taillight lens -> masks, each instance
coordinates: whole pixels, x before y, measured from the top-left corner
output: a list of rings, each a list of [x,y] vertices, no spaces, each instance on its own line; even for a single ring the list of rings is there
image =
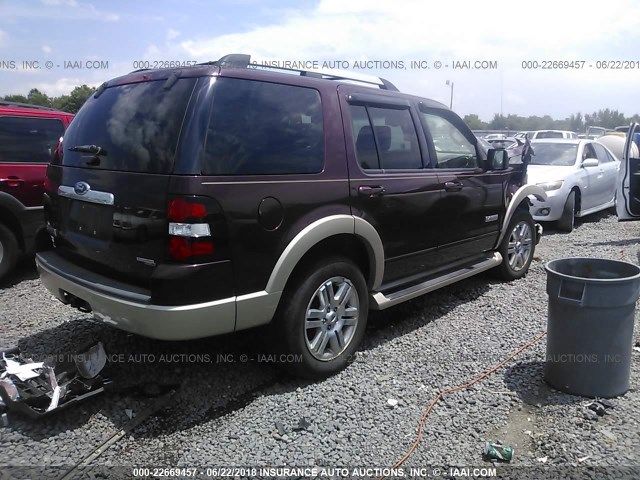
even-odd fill
[[[214,253],[214,246],[212,240],[193,240],[188,238],[178,237],[170,237],[169,246],[169,254],[176,260],[182,261],[194,256],[201,255],[209,255]]]
[[[168,232],[170,237],[169,242],[169,253],[174,260],[182,261],[195,256],[209,255],[213,254],[215,250],[211,235],[210,227],[208,223],[204,222],[207,212],[205,204],[181,198],[170,200],[168,206],[168,215],[169,221]],[[187,220],[193,220],[189,223]]]
[[[205,205],[201,203],[192,203],[182,199],[174,199],[169,202],[168,209],[168,216],[170,220],[177,222],[183,222],[189,218],[203,218],[207,214]]]

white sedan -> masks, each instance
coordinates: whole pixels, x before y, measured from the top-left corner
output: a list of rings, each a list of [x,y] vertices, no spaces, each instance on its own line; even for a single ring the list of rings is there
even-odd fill
[[[543,202],[533,199],[532,214],[535,221],[557,221],[557,225],[560,230],[569,232],[573,229],[575,217],[582,217],[615,206],[616,193],[620,163],[608,148],[596,141],[590,140],[558,139],[556,140],[546,139],[531,142],[534,154],[528,167],[528,183],[542,187],[547,192],[547,200]]]

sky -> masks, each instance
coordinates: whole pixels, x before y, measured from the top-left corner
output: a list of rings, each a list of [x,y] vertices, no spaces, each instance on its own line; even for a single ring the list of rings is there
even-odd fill
[[[453,110],[461,115],[476,114],[485,121],[491,120],[495,113],[548,116],[561,120],[576,112],[589,113],[604,108],[615,109],[629,116],[640,112],[640,0],[621,0],[569,2],[542,0],[524,3],[512,1],[469,1],[427,2],[423,0],[396,0],[390,3],[371,0],[287,0],[271,1],[245,0],[156,0],[152,2],[121,0],[0,0],[0,94],[26,94],[33,87],[53,97],[68,93],[77,85],[96,85],[145,65],[153,66],[168,61],[210,61],[230,53],[249,53],[254,61],[295,61],[322,66],[325,61],[352,71],[384,77],[405,92],[441,101],[448,105],[453,98]]]

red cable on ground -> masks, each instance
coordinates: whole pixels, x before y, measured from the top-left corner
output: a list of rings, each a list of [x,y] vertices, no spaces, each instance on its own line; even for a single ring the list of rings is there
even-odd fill
[[[431,411],[437,403],[447,394],[466,389],[494,373],[511,360],[523,351],[531,347],[543,338],[548,333],[544,330],[532,340],[516,350],[501,362],[478,376],[472,380],[464,384],[449,388],[439,392],[425,410],[419,423],[416,437],[413,443],[406,453],[392,468],[398,468],[412,455],[419,445],[423,436],[423,428]],[[384,480],[388,476],[382,476],[377,480]]]

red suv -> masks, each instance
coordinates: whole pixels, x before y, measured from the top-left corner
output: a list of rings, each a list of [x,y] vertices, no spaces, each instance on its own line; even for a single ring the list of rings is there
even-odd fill
[[[43,203],[44,183],[48,163],[55,147],[73,118],[72,114],[48,108],[5,101],[0,101],[0,280],[11,271],[20,253],[28,253],[34,250],[35,242],[38,233],[44,230]]]

